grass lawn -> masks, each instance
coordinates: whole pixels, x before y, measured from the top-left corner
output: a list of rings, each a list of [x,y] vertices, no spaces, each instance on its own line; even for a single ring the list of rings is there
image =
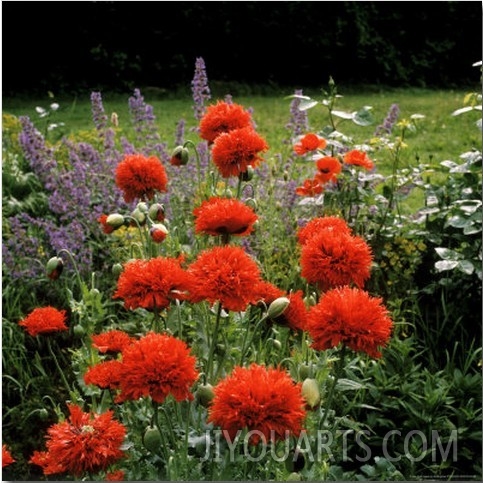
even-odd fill
[[[407,119],[413,114],[421,114],[426,117],[421,120],[417,131],[408,133],[406,139],[408,147],[401,161],[409,166],[416,164],[449,159],[456,161],[460,154],[481,144],[481,132],[474,126],[479,113],[475,112],[455,117],[450,114],[462,106],[466,91],[413,89],[363,89],[349,88],[346,93],[339,88],[342,96],[336,109],[352,112],[364,106],[371,106],[375,124],[365,127],[357,126],[348,121],[343,121],[338,130],[353,137],[358,143],[371,138],[377,125],[382,122],[390,106],[395,103],[400,107],[400,119]],[[68,134],[80,130],[87,130],[93,127],[89,92],[82,96],[67,98],[20,99],[3,98],[2,111],[16,116],[28,115],[41,130],[43,122],[64,122],[62,133]],[[269,156],[283,151],[283,141],[289,133],[285,127],[290,115],[290,100],[285,97],[294,93],[287,90],[278,94],[263,95],[233,95],[233,101],[251,109],[259,131],[265,138],[270,146]],[[176,96],[141,90],[146,103],[153,106],[161,138],[170,147],[174,147],[174,135],[178,121],[184,118],[189,139],[189,128],[197,125],[193,113],[193,100],[188,92]],[[124,130],[129,128],[128,98],[133,94],[127,91],[125,95],[102,93],[105,110],[108,115],[114,112],[118,113],[120,125]],[[310,128],[315,131],[320,130],[327,124],[327,111],[321,104],[308,111]],[[47,109],[53,101],[61,106],[49,119],[40,119],[35,109],[38,105]],[[216,93],[212,94],[212,103],[222,98],[231,91],[218,89]],[[317,91],[305,93],[316,100],[322,100],[322,93]],[[384,160],[380,160],[380,169],[385,165]],[[197,142],[195,133],[190,136]]]

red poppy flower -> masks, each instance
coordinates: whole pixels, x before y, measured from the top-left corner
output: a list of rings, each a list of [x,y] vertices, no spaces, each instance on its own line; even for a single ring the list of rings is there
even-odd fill
[[[184,342],[172,336],[150,332],[145,336],[126,347],[122,353],[122,364],[119,372],[121,393],[116,399],[116,402],[122,402],[126,400],[136,400],[142,397],[151,397],[153,401],[162,403],[170,393],[178,401],[194,398],[189,389],[198,378],[198,373],[195,367],[196,363],[195,357],[190,354],[190,350]]]
[[[235,103],[228,103],[223,101],[219,101],[214,105],[208,106],[204,115],[201,119],[199,124],[200,138],[207,140],[211,145],[220,134],[228,132],[232,130],[252,126],[252,115],[240,105]]]
[[[320,138],[316,133],[308,133],[302,137],[298,143],[294,145],[294,150],[296,154],[300,155],[304,155],[310,152],[314,151],[318,149],[324,149],[327,145],[326,139]]]
[[[250,166],[254,168],[263,160],[259,153],[268,150],[268,146],[264,139],[251,127],[246,127],[233,130],[218,136],[215,140],[212,149],[212,158],[220,173],[223,177],[238,176],[246,172]]]
[[[302,246],[306,243],[308,239],[326,229],[340,233],[351,234],[351,230],[344,219],[334,216],[327,216],[323,217],[312,218],[306,225],[298,229],[297,236],[298,241]]]
[[[196,218],[195,223],[195,229],[196,233],[203,233],[216,236],[228,234],[238,236],[244,236],[250,234],[253,230],[253,226],[258,218],[252,209],[244,203],[239,200],[234,198],[229,199],[227,198],[213,197],[208,200],[204,201],[201,205],[193,210],[193,213]]]
[[[318,234],[310,237],[302,247],[301,258],[302,276],[310,283],[317,284],[323,291],[337,286],[355,284],[361,288],[370,275],[370,270],[372,262],[372,256],[370,248],[362,238],[344,233],[328,230],[323,230]]]
[[[321,183],[316,179],[310,180],[312,179],[308,179],[304,181],[302,186],[297,187],[295,191],[297,195],[302,196],[306,196],[313,197],[317,195],[323,193],[324,189]]]
[[[144,308],[148,310],[160,310],[169,306],[170,302],[175,299],[182,300],[187,299],[191,284],[189,274],[182,268],[179,259],[158,257],[147,260],[133,260],[126,263],[123,271],[120,275],[117,284],[117,289],[112,298],[124,298],[124,306],[128,309]]]
[[[331,181],[335,180],[342,169],[342,165],[336,157],[326,156],[316,159],[316,166],[318,171],[315,176],[316,180],[323,184]]]
[[[344,287],[333,289],[325,293],[319,302],[309,310],[307,329],[313,341],[312,347],[317,350],[325,350],[336,346],[341,343],[355,351],[364,352],[375,358],[382,357],[378,347],[386,346],[390,337],[392,329],[392,321],[381,299],[372,297],[366,292],[357,288]]]
[[[35,451],[29,462],[41,466],[45,475],[57,473],[67,473],[78,477],[87,472],[92,473],[105,469],[114,462],[125,455],[121,449],[127,429],[120,423],[113,419],[113,411],[108,411],[102,414],[96,414],[84,413],[81,408],[70,403],[68,407],[70,414],[67,420],[53,425],[49,428],[46,445],[47,451],[41,452]]]
[[[347,164],[359,166],[365,168],[366,170],[370,170],[374,168],[374,162],[371,160],[369,158],[365,152],[358,150],[351,150],[344,155],[344,162]]]
[[[92,346],[99,350],[99,352],[104,353],[114,353],[122,351],[125,347],[131,343],[133,339],[126,332],[119,330],[113,329],[97,335],[92,335]]]
[[[255,262],[242,248],[228,245],[221,247],[216,247],[201,252],[188,269],[192,276],[194,281],[190,299],[193,302],[199,302],[203,300],[213,303],[219,301],[226,310],[239,311],[244,311],[249,303],[256,303],[257,299],[256,286],[260,279],[260,270]]]
[[[106,360],[108,361],[103,361],[88,368],[83,378],[86,385],[92,384],[101,388],[104,389],[108,388],[114,390],[120,388],[120,381],[121,377],[120,372],[122,368],[122,363],[117,360]]]
[[[287,435],[296,436],[300,434],[305,416],[304,403],[301,393],[301,385],[293,382],[287,372],[274,368],[268,368],[253,363],[249,368],[236,367],[230,375],[216,385],[214,389],[215,396],[209,409],[209,421],[225,430],[233,441],[239,430],[246,429],[253,432],[251,442],[256,445],[264,436],[265,442],[285,439]]]
[[[2,468],[3,468],[11,464],[16,461],[12,456],[6,444],[2,444]]]
[[[69,330],[65,323],[66,319],[66,310],[59,310],[53,307],[48,306],[46,307],[34,309],[27,317],[19,322],[20,326],[24,327],[29,334],[34,337],[40,334],[46,334],[55,332]]]
[[[116,169],[115,178],[116,185],[123,191],[124,200],[128,203],[137,199],[142,200],[148,200],[152,199],[157,191],[162,192],[166,191],[168,182],[166,171],[160,160],[156,156],[147,157],[140,154],[125,155],[123,160],[119,163]]]

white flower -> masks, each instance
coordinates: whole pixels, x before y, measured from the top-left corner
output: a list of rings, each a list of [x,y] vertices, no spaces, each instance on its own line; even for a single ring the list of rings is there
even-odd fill
[[[59,104],[57,103],[52,103],[50,106],[50,108],[54,111],[58,110],[59,108]]]

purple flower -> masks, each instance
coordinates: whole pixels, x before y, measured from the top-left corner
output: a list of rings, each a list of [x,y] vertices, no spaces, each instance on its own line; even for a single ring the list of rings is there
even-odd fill
[[[392,104],[382,124],[377,127],[374,133],[374,136],[378,136],[387,135],[391,134],[392,130],[398,119],[400,111],[398,104]]]
[[[299,98],[294,98],[291,103],[290,108],[290,112],[291,116],[289,121],[285,127],[291,131],[291,137],[292,139],[308,131],[309,129],[307,112],[299,109],[300,103],[301,102]],[[294,95],[303,95],[303,90],[295,90]],[[290,139],[289,143],[293,142]]]
[[[195,66],[195,71],[193,79],[191,83],[194,105],[193,105],[195,120],[200,121],[204,114],[206,109],[205,104],[211,97],[206,70],[205,63],[202,57],[196,59]]]

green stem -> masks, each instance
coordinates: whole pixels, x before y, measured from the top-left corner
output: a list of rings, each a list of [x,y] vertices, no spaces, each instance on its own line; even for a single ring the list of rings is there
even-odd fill
[[[212,334],[211,347],[210,345],[209,355],[206,372],[209,380],[212,380],[213,374],[213,361],[214,353],[217,341],[219,328],[221,317],[222,307],[220,302],[218,302],[218,305],[214,330]]]
[[[56,367],[67,390],[68,390],[69,396],[71,396],[72,392],[72,390],[62,369],[59,363],[55,353],[52,348],[50,339],[51,338],[47,337],[47,345],[49,352],[53,359]]]
[[[247,351],[253,342],[256,333],[261,323],[267,319],[267,315],[263,315],[257,323],[251,335],[251,336],[250,340],[248,344],[246,344],[247,337],[245,336],[242,347],[240,359],[240,365],[242,366]],[[248,331],[244,334],[247,335]]]
[[[69,250],[65,249],[60,249],[57,255],[58,256],[60,257],[61,253],[65,253],[68,257],[72,263],[73,265],[79,287],[80,292],[82,295],[83,284],[77,264],[72,254]]]
[[[335,389],[338,381],[342,373],[342,370],[344,366],[345,360],[346,348],[344,344],[340,351],[339,359],[336,364],[335,369],[334,379],[332,384],[326,401],[324,405],[325,407],[324,413],[322,418],[319,424],[319,429],[323,429],[323,427],[326,421],[329,411],[331,407],[333,398],[335,393]]]

